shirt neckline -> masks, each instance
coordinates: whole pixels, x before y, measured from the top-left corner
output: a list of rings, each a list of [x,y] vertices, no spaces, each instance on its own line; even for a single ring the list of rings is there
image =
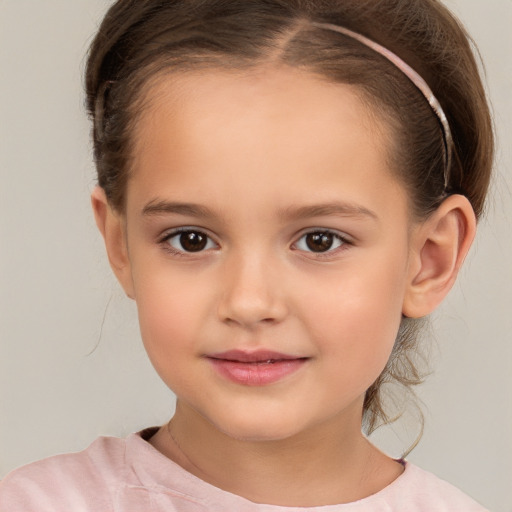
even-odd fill
[[[343,504],[312,507],[289,507],[256,503],[217,487],[195,476],[154,448],[148,441],[157,431],[159,427],[151,427],[130,435],[126,440],[126,461],[133,472],[137,481],[135,485],[143,487],[151,493],[178,495],[206,507],[236,507],[247,512],[358,512],[366,509],[370,506],[384,512],[391,512],[397,497],[401,496],[414,472],[414,466],[404,460],[398,460],[405,468],[401,475],[383,489],[374,494],[354,502]]]

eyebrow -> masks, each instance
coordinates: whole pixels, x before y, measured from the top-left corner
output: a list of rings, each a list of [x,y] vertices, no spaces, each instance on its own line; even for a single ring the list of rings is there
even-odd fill
[[[278,217],[286,219],[292,219],[299,220],[313,217],[330,216],[355,217],[368,218],[378,220],[377,214],[368,208],[356,204],[340,202],[329,202],[320,204],[301,206],[290,206],[278,210]],[[192,203],[174,202],[156,199],[151,201],[142,209],[142,216],[156,216],[170,214],[175,214],[200,218],[215,218],[216,214],[210,209],[202,205]]]
[[[142,213],[143,216],[155,216],[169,214],[176,214],[201,218],[207,218],[216,217],[212,210],[204,206],[192,203],[172,202],[161,200],[152,200],[143,208]]]
[[[370,218],[374,220],[378,220],[378,217],[376,213],[369,209],[360,205],[342,202],[330,202],[328,203],[304,206],[292,206],[279,210],[279,216],[289,219],[296,219],[298,220],[312,217],[331,216],[353,217]]]

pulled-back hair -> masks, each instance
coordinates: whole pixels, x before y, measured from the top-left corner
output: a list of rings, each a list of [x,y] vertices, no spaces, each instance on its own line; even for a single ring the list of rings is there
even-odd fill
[[[409,191],[412,214],[419,219],[426,218],[449,193],[460,193],[468,198],[477,216],[482,213],[493,161],[493,138],[491,118],[469,37],[457,20],[438,0],[227,0],[118,0],[109,10],[90,49],[86,73],[87,107],[93,122],[94,153],[99,185],[104,189],[111,206],[120,212],[124,210],[126,184],[131,172],[134,126],[143,109],[145,93],[152,80],[164,74],[209,69],[245,70],[270,64],[283,65],[304,69],[330,82],[351,84],[357,87],[364,100],[388,122],[393,134],[389,157],[390,168]],[[404,318],[388,365],[367,392],[364,405],[364,419],[367,432],[390,420],[382,396],[383,385],[391,381],[409,388],[423,380],[413,361],[417,348],[418,324]],[[439,121],[422,94],[400,70],[376,52],[350,37],[318,26],[314,22],[339,25],[363,35],[391,50],[425,79],[443,108],[452,131],[453,153],[447,186],[445,180],[443,135]]]

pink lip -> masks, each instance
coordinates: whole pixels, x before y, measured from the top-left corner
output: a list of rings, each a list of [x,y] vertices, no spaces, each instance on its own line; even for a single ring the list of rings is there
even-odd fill
[[[247,352],[239,350],[232,350],[225,352],[208,355],[207,357],[216,371],[221,375],[236,383],[248,386],[262,386],[276,382],[297,371],[305,364],[308,358],[304,357],[299,357],[267,350],[260,350],[252,352]]]

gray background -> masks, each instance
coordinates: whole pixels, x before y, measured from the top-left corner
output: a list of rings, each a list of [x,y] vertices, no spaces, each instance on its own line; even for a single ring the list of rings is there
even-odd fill
[[[167,420],[175,401],[150,367],[140,344],[134,306],[123,296],[108,269],[102,243],[93,222],[88,197],[94,183],[87,123],[80,84],[87,44],[109,2],[95,0],[0,0],[0,473],[1,477],[18,465],[56,453],[84,449],[97,435],[122,435]],[[467,26],[478,45],[486,65],[488,85],[499,139],[496,175],[487,217],[481,224],[478,237],[460,280],[442,308],[433,316],[432,355],[434,372],[418,394],[425,403],[426,425],[423,439],[408,459],[454,483],[496,512],[512,512],[512,195],[512,155],[510,139],[512,132],[512,0],[445,0]],[[394,456],[416,437],[412,421],[405,420],[399,426],[379,432],[374,440]]]

